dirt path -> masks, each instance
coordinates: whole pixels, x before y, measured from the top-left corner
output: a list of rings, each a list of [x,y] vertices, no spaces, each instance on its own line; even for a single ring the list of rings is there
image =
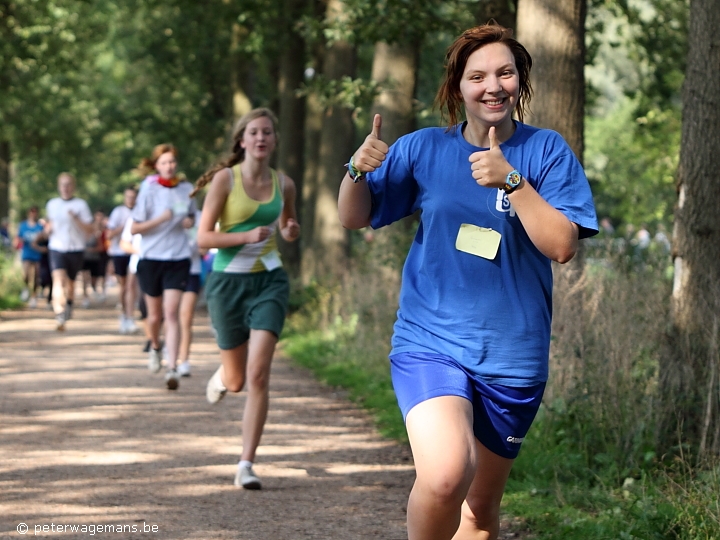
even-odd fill
[[[162,375],[148,372],[140,336],[119,336],[113,297],[100,306],[77,310],[64,333],[55,332],[51,312],[44,309],[0,313],[0,538],[63,538],[300,540],[305,539],[405,539],[405,506],[414,475],[408,449],[377,436],[366,414],[283,358],[277,358],[272,366],[270,414],[255,468],[264,482],[262,491],[251,492],[235,488],[232,483],[240,448],[239,430],[244,394],[228,396],[214,407],[205,402],[205,383],[218,364],[216,346],[209,331],[205,311],[197,313],[192,359],[193,377],[183,379],[177,392],[165,390]],[[29,529],[24,536],[17,532],[23,522]]]

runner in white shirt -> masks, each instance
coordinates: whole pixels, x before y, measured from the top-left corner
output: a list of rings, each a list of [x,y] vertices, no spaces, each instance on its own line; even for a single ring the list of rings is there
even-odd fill
[[[74,177],[68,173],[61,173],[58,177],[58,189],[60,196],[52,199],[46,204],[46,216],[47,220],[46,231],[49,235],[49,257],[53,283],[52,302],[57,324],[56,329],[60,331],[64,330],[66,321],[71,318],[76,277],[83,265],[83,255],[87,236],[93,232],[93,217],[87,204],[84,200],[74,197],[76,182]]]
[[[121,309],[119,332],[123,334],[134,333],[138,330],[132,318],[127,318],[126,300],[127,294],[126,278],[130,255],[123,250],[120,245],[121,235],[126,224],[130,217],[137,198],[137,190],[133,187],[127,187],[124,192],[124,203],[114,208],[109,216],[107,226],[107,237],[110,241],[107,254],[112,258],[114,271],[119,287],[119,294]],[[129,305],[129,309],[132,314],[133,305]]]
[[[146,300],[148,311],[148,323],[152,336],[152,345],[149,355],[148,369],[156,373],[161,366],[160,326],[165,322],[165,346],[168,370],[165,376],[166,387],[171,390],[178,389],[180,376],[176,369],[180,337],[179,308],[182,295],[187,286],[190,267],[191,250],[185,230],[193,226],[196,207],[195,201],[189,197],[194,187],[188,182],[176,177],[177,161],[177,151],[171,144],[161,144],[154,148],[151,158],[143,160],[140,169],[154,172],[142,182],[135,207],[132,214],[133,222],[131,233],[142,235],[140,259],[138,266],[138,279]]]

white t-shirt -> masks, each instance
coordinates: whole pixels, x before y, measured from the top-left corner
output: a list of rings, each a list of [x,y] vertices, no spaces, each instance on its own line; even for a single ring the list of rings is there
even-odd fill
[[[137,274],[137,267],[139,260],[139,252],[141,245],[142,235],[138,234],[133,235],[131,232],[132,225],[134,221],[130,217],[126,222],[120,237],[121,240],[131,243],[135,251],[135,253],[130,254],[130,258],[128,266],[128,271],[133,274]],[[128,253],[123,250],[123,255]]]
[[[194,188],[188,181],[182,181],[173,188],[164,187],[158,182],[157,175],[147,177],[142,183],[139,192],[136,205],[132,212],[132,219],[137,222],[144,222],[157,218],[167,210],[171,210],[173,215],[171,219],[142,234],[142,240],[140,258],[144,259],[170,261],[188,259],[192,256],[188,239],[182,224],[183,219],[189,216],[194,216],[197,208],[195,201],[188,196]]]
[[[191,260],[190,275],[197,275],[201,274],[202,268],[202,261],[197,240],[199,224],[201,216],[201,212],[198,211],[195,216],[195,221],[193,227],[186,229],[191,251]]]
[[[131,215],[132,211],[131,209],[124,205],[119,205],[113,209],[108,219],[107,226],[107,230],[113,230],[126,224]],[[111,240],[107,251],[109,256],[122,256],[127,254],[119,246],[120,239],[120,235],[115,235]]]
[[[81,221],[88,224],[92,223],[93,219],[90,209],[84,200],[77,198],[67,200],[57,197],[47,202],[46,209],[46,216],[52,225],[48,246],[50,250],[61,252],[81,252],[85,250],[87,236],[69,213],[72,212],[77,215]]]

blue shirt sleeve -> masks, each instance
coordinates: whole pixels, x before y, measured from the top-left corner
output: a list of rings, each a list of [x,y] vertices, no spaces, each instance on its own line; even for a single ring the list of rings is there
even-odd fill
[[[366,180],[370,189],[372,202],[371,219],[371,226],[376,229],[392,223],[413,214],[418,207],[418,185],[413,175],[409,162],[409,137],[403,137],[390,147],[386,159],[379,168],[372,172],[367,174]]]

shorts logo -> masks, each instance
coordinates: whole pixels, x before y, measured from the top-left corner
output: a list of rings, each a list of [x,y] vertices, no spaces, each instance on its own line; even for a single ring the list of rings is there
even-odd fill
[[[507,442],[516,444],[520,444],[524,441],[524,437],[518,437],[508,436],[506,440]]]

